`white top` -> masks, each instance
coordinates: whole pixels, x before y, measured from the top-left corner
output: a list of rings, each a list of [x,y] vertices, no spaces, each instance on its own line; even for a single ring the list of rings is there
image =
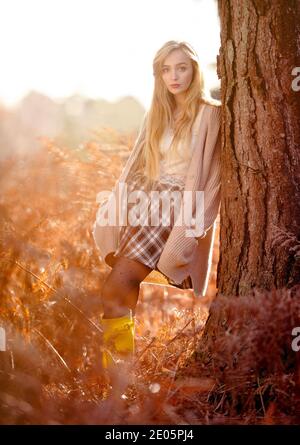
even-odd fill
[[[161,157],[160,162],[160,176],[167,174],[185,179],[192,154],[191,147],[190,149],[190,153],[186,153],[187,147],[185,148],[181,139],[178,146],[178,153],[174,152],[174,150],[170,151],[170,147],[173,135],[173,131],[168,126],[165,130],[160,141],[160,153]]]

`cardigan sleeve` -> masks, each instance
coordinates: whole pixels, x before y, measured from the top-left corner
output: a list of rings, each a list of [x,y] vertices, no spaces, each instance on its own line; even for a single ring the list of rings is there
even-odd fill
[[[214,106],[212,110],[209,122],[206,143],[209,147],[213,147],[213,151],[208,176],[204,188],[204,232],[198,239],[205,237],[207,232],[214,222],[218,214],[220,204],[221,184],[221,133],[220,129],[221,121],[221,106]]]
[[[198,239],[205,237],[207,232],[217,215],[220,197],[220,146],[221,138],[219,133],[220,129],[221,111],[219,107],[213,106],[209,106],[200,124],[200,137],[204,138],[195,151],[195,158],[192,162],[185,186],[185,190],[192,193],[188,198],[193,210],[193,216],[189,223],[181,223],[184,212],[183,205],[181,206],[178,218],[168,238],[158,263],[158,269],[168,276],[181,276],[185,278],[186,267],[195,260],[194,256],[197,252]],[[199,209],[195,196],[197,191],[204,192],[204,205],[202,209],[200,207],[200,219],[195,208]],[[202,227],[198,228],[198,221],[203,222]],[[199,166],[194,162],[199,161]]]
[[[205,237],[207,232],[215,221],[219,210],[220,198],[221,174],[221,164],[220,160],[221,138],[220,126],[221,120],[221,107],[213,105],[209,107],[209,113],[207,117],[207,127],[205,141],[203,151],[203,158],[201,168],[197,169],[195,181],[193,185],[193,193],[191,199],[193,210],[190,227],[187,230],[188,237],[194,237],[198,240]],[[200,228],[197,224],[201,223]],[[195,196],[199,193],[199,196]]]

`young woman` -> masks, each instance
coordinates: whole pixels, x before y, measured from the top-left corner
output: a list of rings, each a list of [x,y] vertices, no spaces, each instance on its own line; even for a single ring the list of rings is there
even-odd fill
[[[102,320],[104,347],[102,362],[105,369],[113,364],[116,357],[129,357],[134,351],[134,312],[138,300],[140,284],[152,270],[158,270],[168,279],[169,283],[183,289],[193,289],[195,295],[204,295],[207,287],[215,225],[220,201],[220,104],[207,95],[197,55],[188,42],[168,41],[159,49],[154,58],[153,71],[155,82],[152,102],[149,110],[145,115],[137,140],[115,187],[109,198],[99,208],[93,230],[94,240],[104,259],[112,268],[102,288],[102,297],[104,312]],[[134,218],[132,202],[126,199],[127,224],[101,224],[99,218],[109,214],[109,206],[115,205],[117,215],[125,200],[119,188],[126,183],[128,196],[132,191],[145,204],[139,214],[140,219]],[[162,198],[158,203],[146,198],[152,196],[151,192],[158,192],[160,196],[188,196],[192,210],[189,217],[183,217],[185,200],[169,200],[167,208],[162,205]],[[155,225],[150,223],[154,213]],[[197,190],[204,194],[197,196]],[[197,199],[204,196],[204,201]]]

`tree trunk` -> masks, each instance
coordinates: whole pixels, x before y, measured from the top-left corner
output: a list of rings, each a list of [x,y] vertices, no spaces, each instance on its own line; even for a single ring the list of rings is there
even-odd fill
[[[223,110],[222,137],[222,176],[220,222],[220,258],[217,270],[217,282],[218,294],[210,309],[199,350],[206,351],[207,340],[223,336],[231,322],[222,303],[222,298],[249,295],[254,288],[267,290],[293,287],[300,283],[300,88],[295,88],[297,67],[300,63],[300,0],[218,0],[218,5],[221,29],[221,46],[218,61],[218,74],[221,81],[221,98]]]
[[[220,257],[217,270],[217,296],[212,303],[203,334],[191,358],[177,377],[189,375],[200,377],[208,377],[214,381],[214,387],[206,393],[199,392],[199,406],[208,402],[213,404],[212,413],[235,417],[242,415],[249,419],[256,414],[264,419],[262,423],[273,422],[273,413],[296,419],[300,408],[300,365],[299,352],[292,348],[292,332],[300,323],[300,67],[300,33],[300,0],[218,0],[221,29],[221,46],[218,61],[218,74],[221,81],[222,121],[220,239]]]
[[[221,80],[221,97],[223,109],[222,186],[220,221],[220,256],[217,279],[218,292],[224,295],[246,295],[253,287],[265,289],[288,287],[300,282],[300,91],[293,90],[292,83],[295,78],[291,73],[300,63],[300,0],[219,0],[218,4],[221,28],[221,46],[218,61],[218,73]]]

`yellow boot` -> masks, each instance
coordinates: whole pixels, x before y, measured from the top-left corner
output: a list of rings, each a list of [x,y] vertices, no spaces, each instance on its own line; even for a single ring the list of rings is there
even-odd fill
[[[130,311],[130,315],[126,315],[118,318],[101,318],[101,324],[103,331],[103,344],[104,350],[102,354],[102,364],[104,369],[110,368],[116,363],[119,358],[123,359],[131,358],[134,353],[134,320]]]

